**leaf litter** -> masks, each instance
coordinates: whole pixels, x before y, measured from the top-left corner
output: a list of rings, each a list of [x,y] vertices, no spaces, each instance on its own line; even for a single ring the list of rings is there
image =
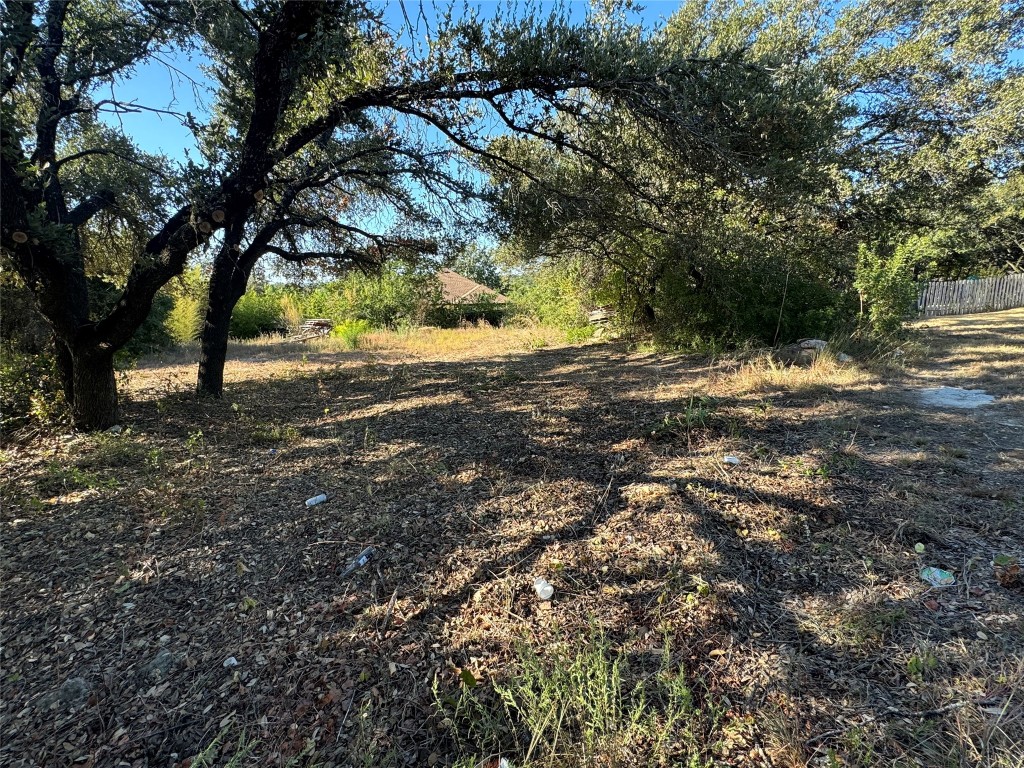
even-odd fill
[[[656,653],[666,638],[705,702],[725,712],[704,757],[734,765],[769,765],[784,755],[852,754],[864,744],[888,759],[970,749],[963,731],[995,712],[1008,739],[1021,730],[1020,686],[1024,597],[1014,585],[1014,555],[1023,551],[1019,482],[1024,446],[992,422],[942,420],[909,407],[893,414],[892,383],[873,374],[838,385],[750,388],[731,363],[633,353],[608,344],[448,362],[339,355],[331,362],[262,364],[256,377],[238,373],[225,403],[192,400],[174,368],[137,371],[118,436],[60,436],[5,448],[3,518],[3,661],[0,760],[9,765],[183,766],[225,732],[257,739],[249,761],[325,765],[451,765],[458,751],[440,726],[432,686],[485,685],[513,669],[515,644],[525,640],[538,647],[598,621],[625,651]],[[927,542],[928,555],[956,565],[962,580],[933,600],[917,577],[915,542]],[[720,398],[711,414],[650,439],[668,408],[682,412],[705,390]],[[266,423],[292,425],[299,435],[269,452],[250,437]],[[558,583],[557,600],[537,601],[534,578]],[[308,489],[331,488],[331,503],[305,508]],[[743,474],[723,470],[720,456],[746,455]],[[950,442],[982,446],[966,458],[940,450]],[[922,721],[934,724],[929,742],[913,736]],[[1003,400],[1001,419],[1021,407]]]

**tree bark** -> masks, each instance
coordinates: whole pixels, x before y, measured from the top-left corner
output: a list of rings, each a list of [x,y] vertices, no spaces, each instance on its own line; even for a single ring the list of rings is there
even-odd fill
[[[74,403],[74,368],[72,355],[68,347],[60,337],[54,334],[53,338],[56,366],[62,390],[65,398],[65,402],[70,405]]]
[[[232,312],[239,299],[244,295],[253,264],[243,263],[237,257],[229,259],[219,259],[215,261],[209,287],[209,298],[201,334],[201,351],[197,383],[197,393],[202,396],[221,398],[223,391],[223,381]]]
[[[77,429],[85,431],[95,431],[107,429],[117,423],[118,415],[118,398],[116,386],[112,351],[75,350],[71,352],[73,397],[71,404],[73,423]]]

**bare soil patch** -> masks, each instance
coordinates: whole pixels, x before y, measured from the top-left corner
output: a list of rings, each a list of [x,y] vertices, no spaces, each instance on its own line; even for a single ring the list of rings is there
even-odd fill
[[[4,450],[1,763],[14,766],[184,766],[221,734],[220,761],[251,744],[243,765],[452,765],[465,753],[437,704],[438,694],[478,680],[481,690],[514,674],[517,645],[544,649],[601,626],[617,651],[639,668],[666,651],[684,669],[703,717],[685,756],[699,765],[1021,765],[1024,760],[1024,594],[1011,562],[1024,557],[1024,310],[929,322],[925,357],[904,369],[877,371],[824,359],[807,369],[632,352],[612,344],[545,348],[525,337],[512,345],[464,346],[454,360],[409,347],[355,352],[262,349],[230,364],[224,401],[196,401],[190,393],[193,371],[184,361],[145,365],[129,376],[122,435],[42,437]],[[984,389],[998,398],[983,409],[951,411],[921,408],[914,391],[939,384]],[[926,564],[953,571],[957,585],[937,591],[918,577]],[[532,589],[535,575],[555,585],[554,600],[540,603]],[[350,559],[369,545],[377,554],[367,565],[343,576]],[[302,502],[323,490],[333,498],[309,509]]]

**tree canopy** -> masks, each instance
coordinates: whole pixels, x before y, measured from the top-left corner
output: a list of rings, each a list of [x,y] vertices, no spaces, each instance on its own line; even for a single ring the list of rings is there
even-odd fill
[[[219,395],[231,313],[261,257],[295,263],[327,259],[333,266],[373,268],[389,258],[454,250],[448,242],[486,203],[503,251],[531,259],[575,259],[593,300],[618,304],[625,319],[677,342],[759,336],[768,341],[833,324],[850,310],[861,244],[880,259],[913,251],[906,267],[915,277],[1020,267],[1021,187],[1024,8],[998,0],[867,0],[834,6],[824,0],[684,2],[662,27],[630,22],[630,2],[596,2],[583,18],[558,5],[548,12],[515,2],[489,13],[438,11],[430,23],[388,20],[383,5],[361,0],[80,0],[22,0],[3,7],[0,252],[28,289],[52,328],[63,386],[79,427],[110,426],[118,414],[112,359],[147,319],[159,290],[202,255],[212,264],[202,337],[199,391]],[[119,97],[118,85],[138,68],[187,54],[203,59],[210,109],[199,115]],[[149,109],[182,121],[197,147],[184,161],[146,152],[116,117]]]
[[[569,141],[590,151],[569,156],[524,138],[499,138],[493,152],[533,168],[534,177],[526,180],[491,162],[494,221],[508,252],[521,258],[573,259],[585,264],[590,302],[617,306],[623,323],[643,327],[676,344],[755,338],[771,343],[785,337],[828,333],[854,309],[859,246],[868,245],[884,259],[913,251],[914,259],[898,258],[905,283],[928,275],[956,276],[1015,265],[1020,256],[1018,187],[1021,173],[1021,65],[1013,62],[1024,41],[1021,7],[997,2],[862,2],[835,7],[817,0],[795,3],[685,2],[658,34],[658,45],[683,57],[730,62],[698,121],[717,108],[729,112],[728,132],[716,135],[715,152],[649,141],[630,118],[599,98],[589,106],[608,118],[583,124],[557,118]],[[607,162],[627,172],[608,173]]]
[[[442,17],[427,48],[408,46],[382,22],[380,11],[364,2],[176,2],[95,0],[79,3],[10,2],[4,9],[3,219],[0,244],[54,329],[66,390],[79,427],[109,427],[117,412],[111,357],[146,319],[155,295],[202,248],[216,249],[204,343],[204,363],[214,371],[205,388],[219,392],[217,345],[234,301],[240,296],[254,260],[264,253],[293,254],[295,245],[329,247],[331,252],[365,260],[384,244],[410,245],[410,239],[367,230],[351,221],[374,195],[409,215],[415,204],[396,179],[413,174],[427,189],[459,190],[444,158],[407,142],[402,127],[412,120],[428,125],[459,151],[487,156],[486,140],[470,109],[487,110],[508,129],[559,144],[562,133],[546,131],[544,117],[558,114],[584,118],[587,108],[581,94],[595,93],[641,120],[662,143],[716,145],[726,115],[705,108],[725,61],[678,57],[669,49],[651,45],[643,31],[604,8],[579,24],[557,9],[549,15],[515,11],[486,20],[473,15]],[[217,82],[216,101],[208,121],[186,116],[199,141],[200,155],[183,165],[143,155],[128,136],[100,123],[102,112],[142,108],[105,97],[104,86],[160,53],[192,47],[208,57]],[[86,281],[98,254],[86,232],[117,211],[119,299],[98,317]],[[708,114],[701,125],[692,124],[691,116],[702,109]]]

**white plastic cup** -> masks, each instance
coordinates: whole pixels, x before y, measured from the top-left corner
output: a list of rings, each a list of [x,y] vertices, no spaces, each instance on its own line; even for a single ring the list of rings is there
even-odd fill
[[[306,500],[305,505],[308,507],[312,507],[325,502],[328,500],[327,494],[323,493],[316,496]]]
[[[549,600],[553,597],[554,590],[553,586],[544,579],[539,577],[537,577],[534,582],[534,588],[537,595],[540,600],[545,601]]]

